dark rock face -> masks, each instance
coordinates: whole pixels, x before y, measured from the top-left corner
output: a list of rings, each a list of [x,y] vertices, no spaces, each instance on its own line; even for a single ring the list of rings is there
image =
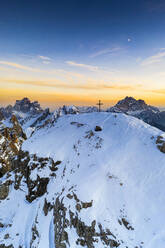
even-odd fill
[[[43,209],[45,216],[47,216],[49,211],[51,211],[53,209],[53,205],[49,202],[48,203],[45,197],[45,201],[44,204]]]
[[[21,100],[16,100],[16,102],[13,108],[14,110],[23,112],[24,113],[30,112],[30,113],[34,114],[41,113],[43,111],[40,106],[40,105],[37,101],[31,102],[28,98],[24,98]]]
[[[156,112],[152,110],[147,110],[143,111],[141,113],[133,114],[134,117],[136,117],[153,126],[160,129],[160,130],[165,131],[165,111],[161,112]]]
[[[35,123],[34,121],[31,125],[31,127],[34,127],[38,125],[39,127],[41,125],[42,121],[44,121],[50,114],[49,108],[48,108],[44,110],[41,114],[35,121]]]
[[[104,230],[104,229],[100,223],[96,223],[96,222],[97,221],[93,220],[90,225],[86,225],[85,222],[82,221],[77,212],[75,213],[70,210],[69,209],[69,214],[67,214],[68,209],[64,206],[63,200],[61,200],[57,197],[53,207],[54,223],[54,228],[55,238],[54,242],[56,247],[59,248],[65,248],[69,245],[70,248],[72,244],[69,243],[69,240],[67,231],[68,227],[70,228],[74,228],[76,232],[78,237],[76,241],[76,245],[80,245],[83,247],[94,248],[96,243],[98,243],[99,239],[100,239],[103,244],[107,247],[117,247],[121,244],[116,240],[116,237],[111,233],[109,229]],[[76,201],[80,201],[75,194],[73,194],[72,198],[76,199]],[[88,207],[93,207],[91,206],[93,205],[88,203]],[[69,215],[69,218],[65,217]],[[97,232],[96,229],[100,229]],[[95,227],[98,226],[98,228]]]
[[[158,108],[151,106],[146,104],[144,100],[139,99],[139,100],[134,99],[136,98],[130,97],[127,96],[125,99],[121,100],[113,107],[108,109],[107,111],[110,112],[121,112],[128,113],[130,111],[140,111],[149,110],[157,112],[160,112]]]
[[[102,131],[102,128],[100,126],[96,126],[95,129],[96,132],[101,131]]]
[[[2,200],[6,199],[9,193],[9,185],[5,184],[1,184],[3,185],[0,185],[0,200]]]
[[[150,122],[147,123],[151,124],[153,126],[154,126],[162,130],[163,131],[165,131],[165,111],[163,111],[159,113],[152,116],[154,117],[150,118]]]
[[[132,111],[143,110],[147,108],[147,104],[142,100],[141,99],[137,100],[131,97],[127,97],[123,100],[119,101],[116,105],[116,107],[125,112]]]
[[[14,134],[19,137],[23,138],[25,141],[26,139],[27,138],[25,133],[23,132],[22,128],[17,119],[15,115],[12,115],[11,120],[11,122],[13,125],[12,135],[14,136]]]
[[[0,121],[1,121],[5,118],[2,111],[0,109]]]
[[[163,137],[162,136],[158,136],[156,142],[158,149],[163,153],[165,153],[165,141]]]
[[[13,115],[11,119],[11,122],[13,126],[11,128],[5,127],[3,124],[0,130],[0,139],[1,143],[0,148],[0,167],[1,165],[0,172],[0,177],[2,177],[5,173],[11,171],[12,161],[16,155],[18,155],[20,149],[23,142],[26,138],[26,136],[21,127],[16,117],[16,116]]]
[[[9,245],[7,246],[3,244],[0,244],[0,248],[14,248],[13,245]]]
[[[19,189],[22,181],[23,180],[26,182],[28,190],[28,194],[26,196],[26,200],[30,202],[45,194],[47,190],[47,186],[49,182],[49,177],[43,177],[39,175],[38,176],[38,171],[42,170],[44,167],[48,167],[51,176],[52,169],[50,168],[54,168],[54,171],[58,170],[57,166],[59,163],[56,164],[51,158],[44,158],[38,157],[35,155],[29,155],[29,153],[28,152],[24,152],[20,150],[17,156],[18,157],[14,159],[12,163],[12,170],[14,170],[15,176],[14,184],[14,188],[17,190]],[[35,169],[35,174],[37,175],[34,179],[32,175]]]
[[[123,217],[123,218],[120,219],[122,220],[118,220],[119,224],[122,225],[122,223],[125,227],[126,228],[129,230],[134,230],[134,229],[130,224],[128,221],[129,220],[125,220],[127,219]]]
[[[16,100],[15,106],[9,105],[5,108],[4,107],[0,108],[0,121],[1,119],[1,115],[3,115],[3,118],[7,118],[11,117],[14,112],[16,111],[24,113],[29,113],[33,115],[39,114],[43,112],[43,110],[40,105],[37,101],[32,102],[27,98],[26,97],[21,100]]]
[[[142,100],[137,100],[131,97],[126,97],[126,98],[118,102],[115,106],[108,109],[107,108],[107,112],[125,113],[126,114],[131,115],[137,118],[142,120],[147,123],[162,130],[163,131],[165,131],[165,111],[163,111],[161,112],[158,108],[148,105]]]
[[[8,105],[5,109],[4,107],[0,108],[0,111],[4,118],[6,118],[11,117],[13,109],[14,108],[10,105]]]
[[[28,196],[27,194],[26,199],[30,202],[31,202],[37,198],[40,197],[46,193],[48,182],[49,184],[49,178],[40,178],[39,175],[35,181],[29,180],[28,183]]]

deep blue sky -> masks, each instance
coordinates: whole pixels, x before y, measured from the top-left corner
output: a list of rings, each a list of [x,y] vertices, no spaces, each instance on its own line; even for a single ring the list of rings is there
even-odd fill
[[[43,52],[48,55],[64,56],[68,57],[71,54],[75,56],[84,55],[88,50],[92,52],[105,46],[127,46],[127,37],[130,37],[138,43],[137,49],[148,49],[152,46],[157,46],[157,40],[159,40],[159,45],[164,44],[165,40],[164,30],[165,24],[165,6],[164,1],[154,0],[156,1],[142,0],[77,0],[55,1],[20,0],[13,1],[9,0],[1,1],[0,12],[0,50],[1,54],[10,53],[39,53]]]
[[[47,99],[49,94],[53,92],[60,97],[62,93],[69,94],[67,97],[80,97],[82,102],[85,96],[92,99],[96,98],[101,89],[104,97],[107,101],[110,97],[116,99],[128,94],[138,97],[144,96],[147,100],[152,98],[154,102],[158,103],[163,102],[165,89],[165,76],[164,72],[165,62],[165,0],[64,0],[59,1],[41,0],[3,0],[0,5],[0,89],[3,90],[15,88],[19,90],[28,89],[34,92],[42,92]],[[45,87],[47,83],[52,83],[53,85]],[[44,86],[39,82],[44,79]]]

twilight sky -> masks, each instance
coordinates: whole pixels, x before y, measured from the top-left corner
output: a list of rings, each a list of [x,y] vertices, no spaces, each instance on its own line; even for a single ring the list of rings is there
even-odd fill
[[[127,95],[145,99],[148,103],[160,106],[165,106],[165,0],[159,0],[53,0],[7,0],[1,1],[0,12],[0,104],[5,105],[26,96],[33,100],[38,100],[45,106],[47,105],[53,107],[63,104],[77,104],[82,105],[95,104],[98,99],[102,99],[105,105],[111,105]]]

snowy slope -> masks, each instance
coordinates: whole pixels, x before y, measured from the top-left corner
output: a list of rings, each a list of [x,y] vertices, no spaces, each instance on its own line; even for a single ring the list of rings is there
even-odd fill
[[[31,169],[30,180],[37,180],[37,175],[41,178],[50,178],[47,187],[47,192],[30,203],[25,198],[28,192],[26,180],[22,179],[20,187],[17,191],[11,184],[9,196],[0,203],[0,210],[1,214],[0,221],[4,226],[0,231],[0,242],[15,247],[36,247],[40,248],[51,247],[69,247],[73,248],[85,246],[99,248],[104,247],[137,248],[165,248],[165,196],[164,192],[165,182],[165,154],[159,151],[156,144],[156,140],[159,135],[165,136],[160,130],[156,129],[133,117],[122,114],[106,113],[91,113],[87,114],[62,116],[51,126],[46,126],[38,130],[27,140],[23,144],[22,150],[27,151],[31,154],[35,154],[39,157],[51,157],[54,161],[58,161],[57,169],[53,177],[49,164],[43,167]],[[91,238],[89,234],[80,232],[72,220],[71,213],[77,218],[80,224],[85,226],[85,231],[94,226],[95,231],[93,237],[97,240],[90,243]],[[50,204],[46,215],[44,211],[45,201]],[[63,235],[58,238],[59,228],[64,228]],[[95,132],[95,126],[101,127],[103,131]],[[106,243],[105,234],[112,241]],[[9,232],[9,238],[4,238]],[[32,168],[34,162],[30,162]],[[15,180],[12,174],[11,179]],[[6,180],[5,176],[2,180]],[[61,204],[58,203],[57,198]]]

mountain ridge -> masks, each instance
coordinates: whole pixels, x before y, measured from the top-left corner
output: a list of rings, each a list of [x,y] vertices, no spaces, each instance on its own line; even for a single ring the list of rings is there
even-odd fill
[[[164,214],[164,197],[165,153],[159,149],[165,139],[165,133],[133,117],[120,113],[103,113],[70,114],[61,116],[52,123],[36,130],[33,135],[23,142],[22,148],[14,161],[13,168],[1,178],[1,186],[3,186],[3,193],[7,191],[6,198],[0,201],[1,221],[0,233],[1,239],[0,243],[4,247],[33,247],[43,248],[47,247],[54,248],[69,247],[76,248],[80,247],[97,248],[105,247],[134,248],[155,248],[155,244],[160,248],[164,248]],[[96,130],[96,126],[101,128]]]
[[[147,123],[162,130],[163,131],[165,131],[165,111],[161,111],[156,107],[149,105],[146,104],[145,101],[140,99],[138,100],[132,97],[126,97],[122,100],[118,101],[116,105],[107,109],[106,111],[109,112],[124,113],[128,115],[131,115],[137,118],[142,120]]]
[[[32,102],[26,97],[21,100],[17,100],[14,106],[9,105],[5,108],[0,108],[0,120],[8,119],[9,120],[13,113],[17,117],[25,132],[29,135],[35,130],[33,129],[39,128],[47,123],[53,122],[57,118],[62,115],[73,114],[78,114],[87,113],[98,112],[98,108],[94,106],[89,106],[83,107],[71,105],[72,106],[63,106],[58,108],[52,112],[47,108],[43,110],[40,105],[37,101]],[[149,124],[160,129],[160,130],[165,131],[165,111],[160,111],[159,108],[149,105],[145,101],[140,99],[138,100],[132,97],[126,97],[119,101],[114,106],[102,111],[122,113],[133,116],[144,121]]]

